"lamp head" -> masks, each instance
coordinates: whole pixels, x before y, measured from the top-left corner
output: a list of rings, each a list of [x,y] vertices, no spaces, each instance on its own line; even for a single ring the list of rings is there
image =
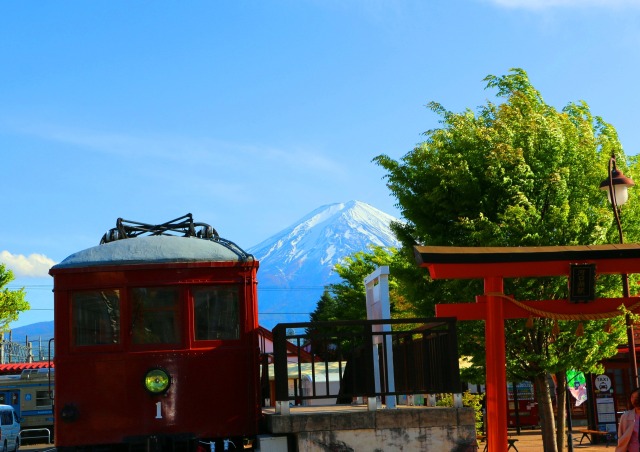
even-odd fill
[[[607,193],[609,202],[612,202],[611,195],[611,186],[613,187],[615,200],[618,206],[623,205],[628,199],[628,188],[635,185],[634,181],[630,178],[625,176],[621,171],[617,170],[614,156],[612,156],[610,161],[612,161],[612,169],[610,164],[610,170],[609,177],[600,184],[600,189],[605,190]]]

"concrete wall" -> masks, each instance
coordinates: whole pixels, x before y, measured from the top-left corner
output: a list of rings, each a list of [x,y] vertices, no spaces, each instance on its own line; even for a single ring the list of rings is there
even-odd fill
[[[289,439],[289,452],[314,452],[318,451],[347,452],[400,451],[467,452],[476,451],[476,433],[472,408],[418,407],[399,407],[398,409],[369,411],[365,409],[338,411],[296,412],[292,410],[290,415],[267,415],[267,424],[269,432],[275,435],[287,435]]]

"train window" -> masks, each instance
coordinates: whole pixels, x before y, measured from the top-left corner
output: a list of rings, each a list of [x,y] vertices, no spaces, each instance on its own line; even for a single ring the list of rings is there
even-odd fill
[[[134,344],[175,344],[180,342],[179,292],[177,288],[135,288],[132,292],[132,340]]]
[[[87,346],[107,344],[116,344],[120,342],[120,305],[119,290],[100,290],[74,293],[72,299],[73,321],[75,345],[80,346]]]
[[[52,405],[52,401],[48,390],[39,390],[37,391],[36,392],[36,407],[48,407]]]
[[[230,340],[239,339],[238,290],[237,286],[217,286],[213,287],[199,288],[193,290],[194,316],[195,340]]]

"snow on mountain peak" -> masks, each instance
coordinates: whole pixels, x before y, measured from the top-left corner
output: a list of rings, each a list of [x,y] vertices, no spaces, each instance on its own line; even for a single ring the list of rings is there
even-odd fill
[[[261,263],[258,275],[259,282],[260,324],[268,327],[275,323],[263,315],[288,314],[304,314],[304,318],[299,318],[295,321],[308,321],[308,313],[314,310],[325,286],[339,280],[333,269],[336,263],[355,252],[367,250],[371,244],[386,247],[400,247],[399,243],[390,230],[390,222],[399,220],[359,200],[321,206],[302,218],[294,224],[248,250]],[[283,321],[292,321],[290,315],[284,315]]]
[[[352,201],[345,203],[338,203],[321,206],[305,216],[293,225],[248,250],[261,262],[261,267],[271,262],[282,264],[298,261],[303,257],[322,256],[319,261],[326,265],[330,260],[335,264],[338,260],[354,252],[366,249],[369,244],[388,247],[398,247],[399,243],[392,234],[389,224],[397,219],[365,203],[358,201]],[[335,260],[327,257],[338,255]]]

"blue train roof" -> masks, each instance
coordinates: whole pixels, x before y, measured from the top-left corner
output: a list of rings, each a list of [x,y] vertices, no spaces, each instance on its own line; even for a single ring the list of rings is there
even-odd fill
[[[183,237],[167,235],[157,235],[123,239],[103,244],[74,253],[51,269],[61,269],[111,265],[161,263],[186,262],[242,262],[253,260],[253,256],[245,252],[232,242],[221,239],[205,239],[194,237]]]

